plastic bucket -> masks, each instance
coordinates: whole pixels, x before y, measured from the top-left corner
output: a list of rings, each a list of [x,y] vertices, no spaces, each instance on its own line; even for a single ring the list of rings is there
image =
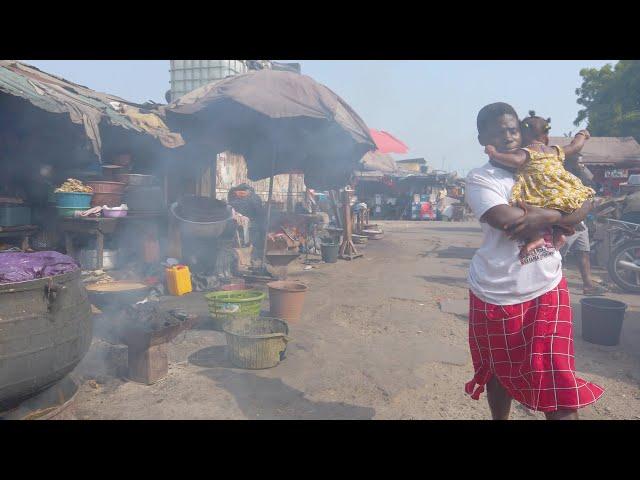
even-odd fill
[[[213,318],[222,317],[227,318],[237,316],[257,316],[260,314],[262,302],[266,296],[263,292],[256,290],[241,290],[237,291],[219,291],[206,294],[205,297],[208,303],[210,313]]]
[[[56,210],[59,217],[72,218],[76,216],[76,212],[80,213],[86,210],[85,208],[69,207],[56,207]]]
[[[277,281],[268,283],[270,302],[270,312],[273,317],[280,318],[288,322],[297,322],[300,320],[304,304],[305,297],[308,287],[300,282],[290,281]]]
[[[621,332],[625,314],[628,305],[619,301],[603,298],[585,298],[580,301],[581,305],[582,327],[582,337],[585,341],[599,345],[610,346],[614,346],[619,344]]]
[[[30,207],[21,205],[0,205],[0,226],[9,227],[23,225],[28,225],[31,223],[32,213]]]
[[[89,193],[63,192],[56,192],[55,197],[56,203],[58,207],[69,208],[74,208],[84,210],[86,210],[90,208],[91,201],[93,194]]]
[[[338,255],[340,246],[339,244],[322,244],[321,247],[322,260],[326,263],[336,263],[338,259]]]

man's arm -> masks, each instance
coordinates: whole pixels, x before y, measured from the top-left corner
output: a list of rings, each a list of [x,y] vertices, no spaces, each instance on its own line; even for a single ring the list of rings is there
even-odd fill
[[[489,145],[485,148],[485,152],[490,156],[490,158],[496,161],[502,165],[513,168],[518,169],[526,163],[528,159],[528,154],[523,150],[518,150],[514,152],[507,153],[499,152],[493,146]]]
[[[527,239],[534,235],[538,234],[540,230],[555,225],[566,226],[570,226],[578,224],[584,220],[594,205],[589,199],[577,210],[569,214],[563,214],[559,211],[530,206],[520,203],[520,208],[508,207],[523,212],[518,218],[511,220],[507,218],[513,216],[513,212],[507,213],[496,212],[493,221],[498,225],[503,225],[502,228],[511,239]],[[491,224],[487,217],[487,222],[496,228],[501,228]],[[506,207],[504,205],[493,208]],[[484,215],[490,214],[492,209]]]
[[[496,229],[504,231],[510,239],[527,239],[539,235],[540,231],[554,225],[568,226],[579,223],[585,218],[592,206],[590,201],[585,203],[580,209],[568,215],[563,215],[560,211],[530,206],[522,202],[516,207],[508,205],[509,195],[500,184],[487,177],[471,172],[467,177],[467,185],[465,197],[465,201],[469,205],[481,222],[485,222]]]
[[[523,240],[538,235],[541,230],[561,222],[562,216],[559,211],[528,206],[523,204],[519,207],[514,207],[503,204],[491,208],[481,217],[480,222],[486,222],[496,229],[503,230],[512,239],[519,239]]]

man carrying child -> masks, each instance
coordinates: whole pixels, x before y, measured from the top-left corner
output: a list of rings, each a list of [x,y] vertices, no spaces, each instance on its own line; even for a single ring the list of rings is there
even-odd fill
[[[547,419],[578,419],[577,410],[598,400],[604,391],[601,387],[576,377],[573,343],[572,311],[567,284],[562,274],[561,256],[554,245],[562,238],[553,234],[553,225],[563,225],[563,215],[560,211],[523,205],[527,210],[510,205],[515,171],[492,160],[471,172],[467,176],[466,201],[481,223],[484,239],[472,260],[468,278],[470,285],[469,337],[475,376],[464,388],[476,400],[486,388],[491,414],[494,419],[508,419],[513,398],[531,410],[544,412]],[[521,147],[522,140],[518,116],[510,104],[494,103],[481,108],[477,118],[478,138],[481,146],[493,145],[498,152],[510,152]],[[542,234],[544,244],[522,257],[520,253],[525,241]],[[571,222],[581,222],[589,209],[585,208],[571,217]]]

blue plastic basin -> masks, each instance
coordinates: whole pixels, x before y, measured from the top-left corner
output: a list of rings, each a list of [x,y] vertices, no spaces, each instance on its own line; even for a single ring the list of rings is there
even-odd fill
[[[85,210],[90,208],[90,206],[92,195],[91,193],[78,193],[72,192],[68,193],[64,192],[59,192],[55,194],[56,203],[58,207],[71,208],[85,209]]]

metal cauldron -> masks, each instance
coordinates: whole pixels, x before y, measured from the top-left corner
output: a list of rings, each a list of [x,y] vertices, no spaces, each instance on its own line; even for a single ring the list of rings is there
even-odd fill
[[[79,363],[88,351],[92,337],[91,307],[82,281],[80,269],[61,275],[28,281],[0,284],[0,411],[11,408],[22,401],[35,395],[59,381]]]
[[[83,270],[97,270],[97,250],[93,249],[83,249],[79,251],[78,260]],[[102,270],[112,270],[118,268],[119,262],[119,254],[118,250],[103,249],[103,265]]]
[[[226,206],[227,218],[219,221],[209,222],[201,222],[191,221],[183,218],[177,213],[178,203],[176,202],[171,205],[170,210],[171,214],[179,221],[180,227],[182,234],[186,236],[216,238],[220,236],[224,231],[232,217],[232,210],[230,206]]]

